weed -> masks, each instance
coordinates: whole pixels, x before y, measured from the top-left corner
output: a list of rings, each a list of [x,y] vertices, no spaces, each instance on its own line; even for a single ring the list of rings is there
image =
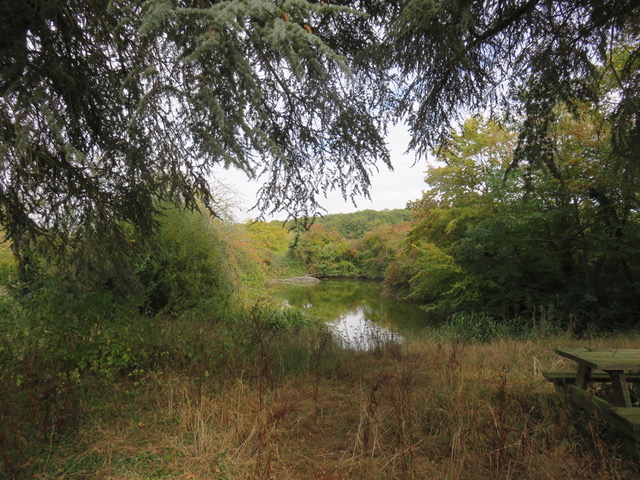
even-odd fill
[[[314,414],[314,420],[317,420],[319,411],[318,402],[319,390],[321,379],[321,375],[320,366],[322,357],[331,339],[331,333],[327,330],[323,330],[317,341],[317,348],[315,349],[314,360],[314,366],[313,371],[314,375],[313,392],[312,398],[315,405]]]
[[[543,337],[550,334],[550,326],[547,322],[527,321],[519,318],[499,319],[483,314],[469,313],[459,313],[451,316],[449,320],[435,329],[433,334],[449,341],[469,343],[476,342],[488,342],[503,339],[523,339]]]
[[[367,402],[364,408],[364,414],[359,431],[361,432],[361,447],[364,452],[370,452],[371,455],[374,455],[379,444],[379,437],[377,428],[380,420],[378,411],[380,404],[379,399],[380,391],[384,385],[388,382],[388,378],[385,374],[376,378],[375,382],[371,386],[367,398]]]
[[[388,395],[393,408],[396,424],[396,451],[400,461],[401,478],[406,479],[413,478],[413,471],[414,449],[415,440],[413,436],[413,417],[412,412],[414,408],[413,397],[415,378],[415,369],[418,365],[413,365],[400,369],[392,378],[393,382],[388,385]]]

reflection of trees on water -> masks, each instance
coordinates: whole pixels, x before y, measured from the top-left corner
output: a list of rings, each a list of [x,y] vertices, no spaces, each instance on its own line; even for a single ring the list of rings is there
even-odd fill
[[[348,339],[352,348],[364,348],[351,343],[351,339],[388,337],[398,331],[404,333],[415,333],[431,323],[428,314],[414,304],[393,299],[384,295],[380,283],[360,280],[326,280],[312,287],[289,285],[279,285],[274,292],[274,297],[289,305],[307,309],[315,316],[334,326],[334,331],[340,331],[340,337]]]

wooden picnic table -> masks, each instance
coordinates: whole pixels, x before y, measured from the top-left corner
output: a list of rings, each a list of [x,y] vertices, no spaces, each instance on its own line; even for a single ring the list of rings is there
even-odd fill
[[[630,392],[627,382],[627,374],[640,371],[640,349],[596,349],[580,348],[560,349],[554,350],[558,355],[568,358],[577,362],[578,366],[574,384],[579,389],[584,390],[594,370],[606,372],[609,376],[612,387],[614,403],[616,407],[632,407]]]
[[[626,452],[630,457],[640,458],[640,407],[634,407],[632,403],[629,384],[640,385],[640,349],[600,349],[578,348],[559,348],[554,351],[559,355],[577,362],[577,371],[561,371],[543,372],[544,377],[555,384],[576,405],[599,416],[606,421],[612,429],[622,433]],[[613,404],[586,388],[591,382],[603,382],[612,384]]]

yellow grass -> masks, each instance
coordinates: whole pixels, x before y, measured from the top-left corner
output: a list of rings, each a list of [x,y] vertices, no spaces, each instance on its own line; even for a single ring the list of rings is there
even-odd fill
[[[552,353],[555,346],[638,347],[640,335],[576,341],[568,337],[536,341],[499,341],[488,344],[455,344],[426,339],[372,353],[347,353],[332,349],[325,350],[316,370],[313,364],[302,374],[288,374],[278,363],[278,353],[285,343],[272,344],[268,375],[262,366],[248,361],[246,367],[198,379],[176,374],[149,375],[114,386],[114,396],[87,410],[87,418],[78,436],[52,448],[46,471],[39,478],[170,479],[304,479],[327,480],[350,479],[605,479],[639,478],[636,464],[619,457],[619,441],[597,420],[570,409],[540,371],[572,367]]]

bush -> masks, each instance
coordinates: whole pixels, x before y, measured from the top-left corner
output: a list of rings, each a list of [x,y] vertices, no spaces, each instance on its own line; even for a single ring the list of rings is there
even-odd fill
[[[158,232],[155,238],[141,248],[134,262],[135,276],[142,287],[145,312],[150,314],[165,313],[177,314],[195,308],[205,311],[220,313],[230,300],[233,290],[233,273],[230,269],[228,246],[219,231],[222,226],[203,214],[175,209],[167,209],[161,218]]]

